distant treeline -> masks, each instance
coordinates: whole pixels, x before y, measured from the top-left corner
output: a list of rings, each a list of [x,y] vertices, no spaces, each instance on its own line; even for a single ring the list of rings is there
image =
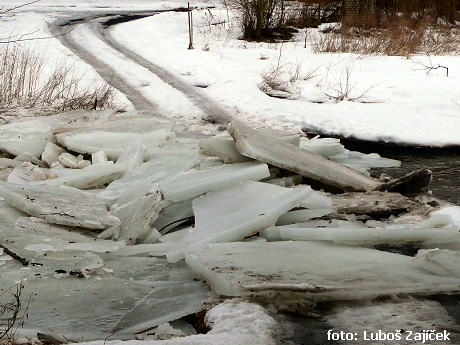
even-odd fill
[[[406,19],[419,19],[424,17],[441,18],[449,22],[460,21],[460,0],[357,0],[364,3],[367,2],[374,2],[378,13],[390,18],[397,16],[402,16]],[[344,0],[340,1],[334,0],[298,0],[301,2],[308,4],[320,4],[343,3],[346,1]]]

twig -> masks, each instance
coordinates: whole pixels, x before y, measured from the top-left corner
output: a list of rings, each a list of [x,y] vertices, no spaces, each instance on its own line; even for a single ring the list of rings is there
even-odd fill
[[[446,70],[446,77],[450,76],[449,75],[449,68],[445,66],[443,66],[439,64],[437,66],[433,66],[431,59],[431,57],[429,57],[429,59],[430,65],[428,65],[419,60],[417,61],[413,61],[417,64],[424,67],[417,70],[426,70],[426,74],[428,75],[432,70],[434,70],[442,68]]]
[[[12,7],[13,8],[9,8],[0,11],[0,15],[3,15],[10,12],[23,7],[39,2],[41,0],[36,0],[34,1],[33,1],[16,6]]]
[[[0,244],[0,248],[2,248],[6,254],[7,254],[13,258],[14,259],[18,261],[24,266],[28,266],[30,262],[24,258],[18,255],[7,248],[4,245]]]

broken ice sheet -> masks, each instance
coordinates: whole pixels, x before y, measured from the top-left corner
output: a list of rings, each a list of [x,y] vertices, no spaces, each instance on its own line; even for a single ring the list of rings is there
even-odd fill
[[[460,291],[460,278],[450,275],[440,275],[430,272],[422,265],[415,263],[412,257],[365,248],[311,241],[302,242],[259,242],[207,244],[186,253],[186,263],[196,273],[208,282],[213,291],[226,296],[263,295],[267,293],[299,293],[309,300],[316,301],[360,299],[402,293],[428,295],[438,293],[452,293]]]
[[[176,202],[192,198],[207,192],[223,189],[228,187],[237,183],[251,180],[255,181],[260,180],[269,176],[268,165],[258,162],[249,162],[227,165],[220,167],[197,171],[191,171],[180,174],[166,180],[160,182],[160,189],[165,199]]]
[[[28,182],[44,180],[57,177],[50,169],[44,168],[39,167],[29,162],[25,162],[21,164],[16,166],[11,172],[8,177],[7,182],[19,184]]]
[[[167,255],[169,261],[175,262],[183,258],[184,252],[187,248],[206,242],[227,242],[240,240],[274,224],[280,215],[297,206],[312,193],[311,187],[303,187],[290,189],[264,183],[251,181],[233,186],[226,189],[211,193],[196,199],[192,202],[195,216],[195,228],[191,231],[180,241],[176,243],[174,248]]]
[[[431,249],[429,250],[420,250],[414,258],[414,262],[421,267],[426,269],[435,274],[443,276],[455,276],[460,278],[460,251],[455,251],[443,249]]]
[[[196,276],[184,263],[172,265],[163,259],[142,257],[119,257],[104,253],[99,253],[104,263],[104,268],[93,272],[84,279],[80,279],[73,276],[54,276],[54,267],[48,267],[48,274],[43,274],[47,269],[46,265],[41,267],[33,266],[25,270],[14,260],[5,261],[7,270],[0,277],[0,286],[11,286],[12,282],[23,280],[25,284],[24,296],[32,296],[24,326],[18,333],[35,334],[39,332],[47,334],[55,334],[62,338],[78,341],[100,340],[110,336],[110,339],[132,339],[136,336],[126,328],[128,324],[120,321],[129,313],[129,326],[131,329],[142,328],[141,324],[151,327],[200,311],[203,303],[210,297],[209,288],[203,283],[196,280]],[[148,313],[139,301],[143,300],[149,303],[150,308]],[[66,252],[55,252],[60,255]],[[87,260],[83,257],[82,264]]]
[[[30,215],[36,217],[41,218],[50,223],[94,229],[98,229],[103,230],[112,227],[119,227],[120,221],[115,217],[109,213],[105,205],[97,195],[75,189],[68,187],[59,187],[23,185],[0,182],[0,197],[4,198],[9,204]]]
[[[15,156],[22,154],[26,154],[36,158],[39,158],[43,152],[47,143],[52,139],[51,127],[43,122],[40,117],[32,120],[8,124],[0,126],[0,151],[7,152]]]
[[[41,156],[41,160],[47,164],[49,166],[58,161],[60,156],[66,151],[62,148],[51,142],[48,142],[45,147],[43,152]]]
[[[91,165],[82,169],[68,169],[72,171],[67,173],[63,176],[33,183],[36,184],[54,186],[58,186],[62,185],[82,189],[88,189],[100,186],[106,183],[109,183],[115,180],[123,174],[127,170],[124,164],[115,164],[111,161],[109,162],[103,162],[96,165]]]
[[[132,184],[138,181],[143,180],[152,183],[171,177],[188,170],[197,163],[197,155],[186,153],[177,153],[159,157],[155,157],[144,163],[139,167],[130,172],[125,176],[111,183],[105,190],[100,193],[100,196],[110,204],[114,202],[121,194],[130,189]]]
[[[160,210],[161,195],[152,184],[144,180],[141,180],[132,184],[130,189],[120,196],[110,210],[113,215],[120,219],[121,223],[118,239],[126,241],[127,244],[134,244],[137,239],[141,239],[148,235],[151,230],[151,226],[157,217]],[[157,239],[161,234],[157,232]]]
[[[65,147],[75,152],[92,154],[100,151],[104,151],[109,159],[116,160],[124,152],[125,148],[139,142],[141,143],[147,158],[151,157],[152,152],[152,148],[157,147],[166,141],[175,136],[172,130],[172,123],[150,117],[136,116],[115,116],[102,124],[81,130],[75,130],[57,134],[56,138],[59,143]]]
[[[233,138],[226,132],[220,135],[200,140],[199,145],[202,152],[209,155],[219,157],[223,160],[224,163],[241,163],[254,160],[253,159],[240,154],[236,148]],[[289,143],[298,146],[300,141],[300,136],[295,134],[291,134],[287,132],[272,130],[274,135],[281,140]],[[271,133],[269,130],[265,130],[266,134]]]
[[[456,242],[460,244],[460,233],[453,229],[441,229],[401,228],[394,229],[388,228],[370,228],[344,227],[334,228],[328,227],[324,228],[288,227],[273,227],[263,231],[263,237],[276,239],[279,235],[280,240],[309,241],[331,241],[335,243],[339,243],[352,245],[369,246],[384,244],[395,245],[399,245],[405,243],[416,243],[423,247],[432,244],[439,244]]]
[[[356,169],[362,169],[366,170],[370,168],[399,167],[402,163],[396,160],[384,158],[377,154],[376,153],[366,154],[354,151],[349,151],[340,143],[340,139],[330,138],[322,138],[316,137],[311,139],[301,138],[300,147],[306,150],[328,158],[334,161]]]
[[[298,174],[335,188],[352,191],[359,191],[374,190],[382,184],[377,180],[373,179],[357,171],[340,164],[331,161],[321,156],[307,151],[294,145],[282,141],[272,136],[266,134],[262,131],[251,128],[236,120],[232,120],[229,131],[235,141],[237,149],[241,154],[255,159]]]

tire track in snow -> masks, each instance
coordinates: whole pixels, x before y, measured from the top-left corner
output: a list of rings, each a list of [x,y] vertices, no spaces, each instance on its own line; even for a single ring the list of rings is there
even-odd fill
[[[51,34],[57,37],[63,45],[69,49],[87,64],[93,67],[100,76],[109,84],[123,93],[139,112],[154,115],[160,116],[157,105],[151,102],[133,87],[125,81],[123,77],[116,73],[114,69],[107,64],[100,60],[95,58],[90,51],[77,42],[72,35],[71,30],[74,25],[81,24],[96,19],[98,15],[86,15],[86,18],[84,17],[76,19],[68,19],[48,24]]]
[[[154,104],[128,83],[110,66],[92,55],[90,51],[80,44],[73,38],[69,28],[77,24],[90,23],[90,27],[96,36],[106,44],[133,62],[147,69],[162,81],[184,94],[196,107],[203,111],[205,115],[204,120],[212,123],[225,124],[231,122],[231,115],[225,109],[192,86],[188,85],[182,80],[163,68],[149,61],[127,48],[123,46],[112,37],[108,28],[119,23],[137,19],[143,17],[157,14],[166,11],[154,11],[146,13],[128,12],[97,14],[91,14],[82,15],[77,18],[66,19],[49,24],[49,28],[52,34],[56,36],[64,46],[68,48],[84,61],[95,69],[102,78],[125,95],[138,111],[158,116],[165,117],[160,114],[158,105]]]

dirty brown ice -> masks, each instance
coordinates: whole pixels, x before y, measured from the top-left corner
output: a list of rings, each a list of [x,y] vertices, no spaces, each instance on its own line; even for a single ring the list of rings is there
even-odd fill
[[[408,316],[401,328],[414,321],[417,328],[417,316],[423,308],[441,308],[433,323],[459,331],[439,303],[424,297],[457,294],[460,289],[460,209],[433,198],[426,191],[431,179],[431,172],[423,168],[398,179],[371,177],[368,170],[374,167],[398,167],[400,162],[378,156],[346,150],[337,139],[309,138],[299,134],[252,126],[233,120],[225,131],[212,136],[176,132],[174,123],[133,112],[89,111],[78,110],[56,115],[9,123],[0,127],[0,272],[0,288],[4,290],[21,282],[25,285],[21,295],[31,297],[23,327],[17,330],[19,335],[42,339],[46,343],[64,343],[108,339],[113,340],[177,338],[177,344],[188,340],[210,345],[219,333],[218,324],[209,321],[230,306],[260,304],[258,311],[277,322],[285,311],[301,315],[313,313],[333,330],[342,327],[344,315],[358,319],[383,300],[388,314],[404,310]],[[244,339],[247,330],[240,324],[230,331],[237,339]],[[325,302],[335,306],[326,310],[321,309]],[[207,327],[210,333],[198,335]]]

